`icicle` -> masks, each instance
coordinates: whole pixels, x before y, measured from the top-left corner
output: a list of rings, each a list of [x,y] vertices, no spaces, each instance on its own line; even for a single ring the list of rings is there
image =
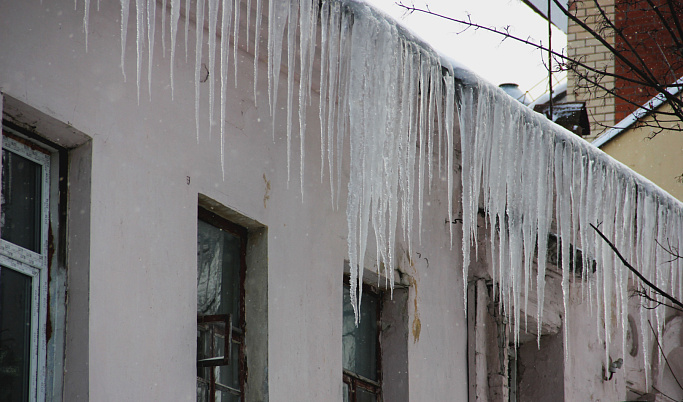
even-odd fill
[[[136,65],[137,77],[136,81],[137,85],[137,101],[139,106],[140,100],[140,91],[141,69],[141,65],[143,53],[144,39],[144,28],[145,10],[146,6],[145,0],[136,0],[136,32],[137,54]]]
[[[350,34],[352,22],[352,17],[340,7],[340,16],[341,20],[339,53],[338,57],[339,65],[339,79],[338,79],[340,103],[337,113],[336,130],[336,177],[337,189],[336,208],[339,209],[339,200],[341,191],[342,175],[342,158],[344,146],[344,142],[347,134],[348,126],[350,87],[350,82],[351,58],[344,56],[350,54]]]
[[[609,366],[609,348],[611,344],[611,334],[613,287],[614,282],[613,263],[614,257],[613,252],[609,246],[604,244],[602,250],[602,262],[603,292],[603,308],[605,352],[605,364]],[[614,241],[614,228],[615,206],[613,175],[611,171],[605,171],[605,181],[603,195],[603,205],[601,221],[601,229],[606,236]]]
[[[663,249],[663,245],[667,244],[667,233],[668,217],[667,208],[663,208],[661,204],[657,202],[657,211],[656,234],[655,240],[658,242],[655,247],[654,257],[655,261],[655,279],[653,283],[665,292],[670,293],[667,276],[665,270],[668,265],[667,262],[672,257]],[[666,310],[660,305],[655,309],[657,338],[661,343],[663,339],[663,332],[665,321]],[[663,353],[662,349],[657,347],[657,362],[659,367],[662,367],[663,359]],[[669,304],[662,295],[657,294],[656,297],[660,303]],[[658,370],[659,377],[657,382],[661,384],[664,370]]]
[[[561,161],[561,171],[559,165],[555,165],[556,179],[558,176],[558,171],[561,176],[560,183],[560,191],[556,192],[556,197],[559,201],[560,227],[558,239],[561,241],[562,273],[562,285],[564,309],[565,312],[569,310],[569,279],[571,275],[570,270],[571,228],[571,186],[573,162],[572,160],[573,152],[572,143],[566,142],[562,148]],[[570,346],[569,337],[569,323],[567,314],[564,314],[564,331],[565,343],[564,347],[565,353],[565,361],[569,361]]]
[[[287,185],[290,181],[291,161],[291,147],[292,125],[292,109],[294,92],[295,60],[295,51],[296,31],[298,11],[298,2],[292,0],[290,4],[287,29],[287,53],[288,57],[287,72],[287,126],[286,130],[287,138]]]
[[[452,250],[453,234],[453,226],[451,222],[453,222],[453,204],[452,200],[453,194],[453,154],[454,142],[453,138],[454,114],[455,109],[454,102],[454,80],[452,75],[448,74],[445,77],[446,96],[445,119],[447,143],[447,155],[446,159],[447,179],[448,214],[449,226],[450,245]],[[467,274],[464,274],[464,298],[466,307],[467,294],[466,290],[467,284]],[[465,270],[469,267],[463,267]]]
[[[240,15],[240,0],[235,0],[233,14],[234,14],[233,39],[233,58],[234,66],[235,86],[239,85],[238,84],[237,73],[238,59],[237,55],[238,51],[238,47]],[[294,1],[291,3],[295,3]]]
[[[202,63],[203,32],[203,29],[196,29],[196,36],[195,59],[195,117],[197,141],[199,141],[200,123],[199,115],[200,95],[200,91]],[[196,5],[196,15],[197,27],[203,27],[204,23],[204,0],[197,0]]]
[[[419,101],[420,105],[418,114],[419,124],[417,134],[419,137],[419,151],[418,174],[418,235],[419,243],[421,244],[423,202],[424,194],[424,171],[426,144],[426,125],[427,101],[428,95],[426,87],[427,83],[427,61],[424,56],[420,58],[419,79]]]
[[[130,0],[120,0],[121,8],[121,68],[124,80],[124,82],[126,81],[125,66],[125,58],[126,42],[129,13],[129,4]]]
[[[547,257],[548,239],[548,235],[550,227],[550,215],[552,208],[553,193],[552,189],[553,183],[553,179],[551,174],[553,171],[553,161],[549,157],[551,150],[548,137],[549,133],[545,130],[540,133],[539,142],[539,168],[541,172],[539,175],[537,199],[537,205],[538,215],[537,219],[538,249],[537,260],[538,264],[537,279],[537,296],[538,300],[537,311],[537,342],[540,348],[540,340],[543,315],[545,283],[545,274]]]
[[[180,0],[171,0],[171,18],[170,22],[171,26],[170,28],[171,36],[171,44],[170,71],[171,97],[172,101],[174,98],[174,71],[175,57],[176,41],[178,24],[180,12]]]
[[[364,19],[357,20],[351,34],[352,48],[350,67],[353,76],[349,83],[350,87],[349,94],[352,98],[348,99],[349,108],[350,136],[350,167],[348,187],[347,210],[348,240],[349,260],[351,264],[351,299],[356,319],[356,324],[358,323],[362,293],[362,274],[364,267],[364,251],[362,247],[362,210],[364,186],[363,179],[363,131],[361,126],[363,117],[363,95],[365,72],[363,68],[365,64],[364,60],[366,56],[361,35],[365,28],[362,24]],[[358,280],[358,286],[354,283]]]
[[[433,151],[433,133],[435,93],[435,83],[437,79],[437,73],[434,60],[430,60],[428,65],[429,69],[429,100],[427,116],[427,131],[426,129],[428,146],[427,155],[428,164],[429,190],[431,190],[433,175],[433,160],[434,156]]]
[[[88,51],[88,44],[89,22],[89,18],[90,0],[84,0],[84,5],[83,26],[85,38],[85,46],[86,54]]]
[[[162,13],[161,11],[162,18],[161,22],[162,28],[161,35],[162,33],[162,54],[164,59],[166,56],[166,24],[167,4],[167,0],[162,0]],[[155,9],[156,7],[156,2],[154,5]],[[149,3],[148,5],[148,10],[149,8]],[[175,0],[170,0],[173,1]]]
[[[215,71],[216,39],[216,32],[218,13],[219,0],[208,0],[208,30],[209,66],[208,64],[209,77],[208,81],[209,85],[209,138],[211,138],[212,128],[215,123],[214,118],[215,86],[216,81],[211,75]],[[229,38],[229,36],[222,32],[222,36]]]
[[[259,50],[262,18],[261,13],[262,13],[261,0],[256,0],[256,19],[254,41],[254,70],[253,74],[254,90],[254,102],[255,106],[257,105],[258,91],[257,92],[258,76]]]
[[[227,102],[228,61],[229,51],[229,37],[228,33],[230,29],[232,6],[232,0],[222,0],[221,32],[220,53],[220,71],[221,81],[220,98],[221,102],[220,109],[220,132],[221,154],[221,167],[224,180],[225,178],[225,126]]]
[[[333,47],[328,43],[329,21],[329,17],[330,7],[329,0],[323,0],[321,4],[321,14],[320,19],[321,33],[320,66],[320,89],[319,110],[320,132],[320,142],[321,164],[320,177],[321,183],[323,182],[325,167],[325,154],[327,143],[327,136],[328,134],[326,130],[327,124],[326,122],[327,114],[326,108],[328,103],[327,96],[328,87],[327,80],[329,76],[329,69],[332,68],[327,65],[328,59],[328,50]],[[332,179],[330,176],[330,181],[332,184]],[[333,193],[331,190],[331,197]]]
[[[633,248],[635,243],[632,232],[634,224],[635,208],[635,201],[634,190],[632,181],[627,177],[624,181],[625,188],[624,192],[623,225],[624,233],[622,240],[621,250],[631,250],[627,256],[628,261],[632,263]],[[621,287],[620,292],[622,300],[622,314],[621,318],[622,324],[622,339],[623,351],[622,355],[626,357],[626,340],[628,325],[628,294],[629,290],[628,283],[628,273],[627,268],[620,263],[618,263]]]
[[[268,32],[268,78],[269,100],[273,124],[272,128],[273,132],[273,141],[275,141],[275,128],[277,101],[282,49],[282,39],[289,12],[289,6],[287,2],[283,1],[269,1]]]
[[[462,217],[463,239],[462,243],[463,265],[463,291],[465,312],[467,304],[467,295],[468,273],[470,262],[470,251],[472,243],[476,243],[476,235],[475,231],[477,215],[473,211],[473,175],[478,173],[471,171],[475,168],[472,159],[479,156],[475,154],[474,143],[477,137],[472,126],[475,122],[474,118],[474,87],[462,87],[459,92],[460,110],[459,119],[461,146],[462,172]],[[446,110],[446,123],[447,143],[452,140],[452,122],[449,122],[449,117],[452,118],[453,112],[447,103]],[[449,201],[448,215],[450,243],[452,249],[453,236],[452,221],[452,206]],[[449,88],[452,84],[452,80],[449,80],[447,74],[445,83],[446,91],[446,102],[450,97]],[[448,184],[448,193],[450,196],[452,189],[452,179],[449,175]],[[451,167],[448,166],[451,157],[446,157],[447,173],[451,173]]]
[[[186,63],[188,60],[188,42],[189,32],[190,18],[191,0],[185,0],[185,56]],[[173,62],[173,60],[170,61]]]
[[[249,51],[250,35],[250,29],[251,9],[251,0],[247,0],[246,3],[246,9],[247,13],[246,18],[246,49],[247,53]]]
[[[307,90],[307,97],[308,101],[307,106],[310,106],[312,101],[311,93],[312,93],[313,67],[315,62],[317,33],[318,29],[317,24],[319,20],[319,4],[311,7],[309,15],[310,19],[309,28],[310,32],[308,36],[309,49],[308,52],[308,72],[307,83],[308,81]]]
[[[148,0],[147,5],[147,19],[148,53],[148,89],[150,101],[151,103],[152,95],[152,72],[154,68],[153,59],[154,51],[156,16],[156,0]],[[162,15],[166,15],[165,7],[163,8]]]
[[[327,81],[328,85],[328,96],[326,100],[321,97],[321,104],[327,104],[327,127],[320,130],[325,131],[327,135],[327,149],[329,173],[331,200],[334,207],[335,194],[334,187],[335,129],[335,124],[336,111],[339,107],[336,101],[337,91],[339,85],[338,76],[340,63],[338,62],[341,48],[339,41],[341,33],[340,14],[339,2],[334,2],[331,6],[328,28],[330,38],[325,42],[329,45],[328,57],[329,77]],[[342,137],[342,133],[337,132],[337,137]],[[340,148],[337,152],[341,152]]]
[[[312,2],[304,0],[300,5],[299,29],[300,35],[299,43],[300,47],[299,53],[300,57],[299,96],[299,106],[298,111],[300,134],[300,182],[302,201],[304,201],[304,172],[305,150],[306,114],[310,90],[310,85],[311,71],[312,67],[310,58],[311,46],[316,44],[311,42],[311,36],[314,26],[317,21],[313,21]],[[321,164],[324,159],[321,157]]]
[[[538,176],[542,173],[536,164],[536,157],[538,154],[538,135],[540,131],[537,126],[537,118],[535,115],[531,125],[531,129],[527,128],[523,134],[524,142],[524,157],[520,159],[524,164],[523,182],[522,187],[528,192],[529,200],[525,203],[523,224],[524,252],[524,293],[525,331],[528,331],[527,324],[527,317],[529,316],[528,303],[529,289],[531,280],[533,257],[536,246],[536,231],[537,227],[535,219],[531,218],[537,216],[537,203],[533,202],[538,198]]]
[[[408,52],[409,58],[407,61],[410,65],[410,74],[403,77],[409,81],[408,96],[408,111],[407,115],[408,123],[408,136],[407,161],[405,165],[405,191],[402,199],[405,223],[404,230],[406,234],[412,233],[413,213],[415,160],[416,156],[413,150],[417,148],[418,132],[418,109],[416,103],[418,99],[418,80],[414,78],[420,71],[420,64],[419,56],[413,44],[408,44]],[[407,240],[409,253],[412,253],[412,237],[404,235]]]

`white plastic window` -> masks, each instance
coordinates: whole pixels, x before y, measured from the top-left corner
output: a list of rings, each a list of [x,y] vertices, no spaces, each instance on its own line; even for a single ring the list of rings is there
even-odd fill
[[[49,205],[49,186],[50,154],[37,147],[11,138],[4,134],[10,130],[3,129],[2,154],[2,184],[0,192],[0,369],[0,401],[32,401],[43,400],[45,396],[45,380],[44,376],[46,339],[47,285]]]

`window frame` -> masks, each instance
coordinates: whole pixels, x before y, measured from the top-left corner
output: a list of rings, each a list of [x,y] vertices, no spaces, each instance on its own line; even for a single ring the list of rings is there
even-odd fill
[[[247,229],[230,221],[223,217],[210,211],[199,205],[197,219],[229,233],[239,238],[240,242],[240,254],[239,259],[240,263],[239,304],[239,316],[236,321],[227,314],[197,316],[197,325],[210,322],[225,322],[232,323],[230,330],[230,342],[239,344],[238,354],[239,370],[238,379],[240,384],[239,395],[241,401],[245,401],[245,393],[247,377],[247,365],[245,341],[246,337],[245,302],[245,289],[247,242],[248,234]],[[217,383],[214,370],[209,370],[210,374],[209,385],[209,401],[214,402]],[[197,370],[226,365],[228,364],[200,364],[197,359]],[[237,396],[232,388],[228,387],[225,391]],[[197,382],[208,382],[197,374]],[[229,351],[220,363],[225,363],[229,357]]]
[[[377,287],[363,282],[363,295],[371,294],[377,299],[376,314],[376,321],[377,329],[376,333],[375,362],[376,366],[377,380],[372,380],[361,375],[348,370],[342,367],[342,382],[348,386],[348,402],[357,402],[357,389],[361,388],[375,395],[377,402],[383,401],[382,394],[382,350],[381,346],[382,330],[382,323],[381,319],[384,300],[384,292]],[[345,275],[344,280],[344,287],[350,287],[349,282],[349,277]],[[342,354],[343,352],[343,344],[342,346]]]
[[[50,244],[50,208],[60,200],[52,200],[50,189],[52,162],[52,156],[55,152],[42,147],[31,141],[23,138],[21,134],[3,123],[0,127],[3,148],[41,166],[40,186],[40,222],[38,222],[40,233],[39,252],[35,252],[4,239],[0,239],[0,264],[31,278],[31,315],[29,377],[29,401],[37,401],[44,400],[46,395],[47,333],[49,287],[48,280],[51,255]]]

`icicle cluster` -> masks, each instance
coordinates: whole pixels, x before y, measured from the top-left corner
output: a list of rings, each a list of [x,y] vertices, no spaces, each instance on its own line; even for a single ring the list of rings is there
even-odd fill
[[[321,92],[320,100],[321,144],[328,144],[321,151],[322,161],[327,156],[331,192],[334,198],[336,181],[337,201],[341,182],[341,160],[345,135],[349,137],[349,174],[347,206],[348,246],[351,271],[351,298],[355,310],[360,304],[362,276],[357,268],[365,266],[365,254],[370,231],[375,239],[378,271],[382,265],[389,283],[393,284],[395,245],[399,222],[404,239],[410,247],[413,228],[413,211],[417,208],[418,234],[422,223],[423,193],[434,175],[432,159],[445,160],[448,168],[445,172],[449,187],[449,212],[452,208],[454,97],[452,72],[444,75],[437,55],[406,37],[397,27],[366,6],[354,4],[353,8],[339,1],[323,1],[321,9]],[[434,153],[434,140],[450,144]],[[445,109],[445,118],[440,117]]]
[[[306,112],[311,100],[311,89],[318,23],[320,28],[320,89],[321,181],[327,169],[333,205],[338,205],[342,182],[344,146],[348,137],[350,174],[347,193],[348,242],[354,310],[360,305],[359,267],[364,267],[364,257],[370,233],[377,240],[377,268],[384,266],[390,285],[393,281],[395,243],[399,227],[410,248],[414,208],[418,211],[418,234],[421,230],[424,190],[432,180],[435,164],[439,174],[446,176],[448,191],[448,219],[452,221],[454,122],[457,107],[461,138],[463,198],[463,284],[466,288],[471,246],[476,245],[477,213],[482,206],[488,223],[493,277],[503,305],[514,324],[515,339],[519,339],[521,311],[527,312],[529,291],[538,292],[538,334],[542,322],[548,233],[555,231],[559,240],[564,306],[567,310],[569,285],[573,273],[579,274],[584,297],[590,300],[608,351],[612,332],[612,316],[617,316],[625,339],[627,320],[627,286],[632,276],[590,225],[596,225],[648,280],[678,298],[683,299],[683,259],[672,260],[669,251],[683,250],[683,208],[679,202],[572,134],[557,127],[466,72],[443,67],[438,55],[366,5],[346,0],[271,0],[268,5],[267,68],[270,110],[275,122],[283,46],[287,29],[287,166],[289,178],[294,109],[298,106],[301,190],[303,194]],[[236,77],[240,0],[196,0],[195,9],[196,26],[208,26],[208,38],[204,39],[204,29],[195,30],[195,114],[198,140],[202,69],[220,68],[220,109],[221,165],[224,170],[225,125],[231,30],[233,69]],[[147,46],[148,83],[151,83],[157,1],[135,0],[138,100],[144,51]],[[191,0],[174,0],[170,0],[170,57],[172,94],[176,40],[184,1],[185,51],[187,61]],[[665,314],[661,308],[653,310],[640,309],[645,362],[648,366],[649,319],[660,337]],[[131,0],[121,0],[121,66],[125,76],[125,51]],[[254,36],[254,93],[256,97],[262,0],[256,0],[256,32]],[[215,83],[209,80],[209,128],[214,124]],[[164,56],[166,52],[166,0],[162,2],[162,37]],[[84,29],[88,33],[89,0],[85,0]],[[204,44],[208,44],[208,67],[202,65]],[[568,337],[567,314],[564,314],[564,337]],[[251,0],[247,0],[247,21],[251,13]],[[579,248],[582,252],[580,266],[575,257]],[[659,295],[649,292],[652,299],[661,300]],[[538,261],[535,278],[532,262]],[[297,64],[299,80],[295,87]]]
[[[616,254],[591,225],[597,227],[644,277],[669,294],[683,301],[683,260],[674,258],[667,250],[675,253],[683,249],[683,207],[681,203],[648,181],[573,134],[557,126],[513,100],[501,91],[463,73],[463,83],[458,89],[460,109],[463,193],[463,255],[465,270],[471,259],[470,251],[475,242],[478,210],[483,206],[488,224],[493,277],[505,310],[513,319],[516,341],[519,337],[521,308],[527,311],[527,297],[535,279],[538,298],[537,320],[539,337],[542,323],[548,233],[555,231],[558,240],[564,308],[568,310],[569,282],[581,283],[583,297],[589,299],[598,323],[599,339],[605,342],[605,361],[609,361],[608,351],[612,332],[612,317],[618,317],[624,348],[627,327],[629,279],[657,301],[665,302],[664,298],[643,285],[618,258]],[[640,308],[645,366],[649,366],[648,353],[651,336],[647,319],[660,332],[664,323],[664,308],[649,310]],[[564,313],[565,353],[569,354],[568,333],[570,326]],[[536,258],[538,268],[536,277],[532,273],[532,263]]]

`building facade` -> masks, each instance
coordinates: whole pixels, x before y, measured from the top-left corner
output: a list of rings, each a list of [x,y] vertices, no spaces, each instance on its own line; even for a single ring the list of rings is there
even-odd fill
[[[623,299],[625,273],[588,225],[595,222],[638,262],[656,262],[660,268],[643,273],[654,281],[672,280],[670,292],[680,297],[680,263],[670,261],[633,227],[646,228],[660,239],[682,241],[682,206],[655,186],[466,71],[453,66],[370,7],[353,2],[169,2],[78,3],[0,2],[0,90],[2,94],[3,134],[0,353],[2,399],[39,401],[118,400],[332,400],[620,400],[672,384],[655,351],[655,337],[644,337],[641,317],[655,317],[668,357],[680,354],[678,318],[668,310],[645,316]],[[627,339],[637,351],[625,357]],[[650,361],[662,376],[650,374]],[[631,319],[639,330],[629,332]]]

